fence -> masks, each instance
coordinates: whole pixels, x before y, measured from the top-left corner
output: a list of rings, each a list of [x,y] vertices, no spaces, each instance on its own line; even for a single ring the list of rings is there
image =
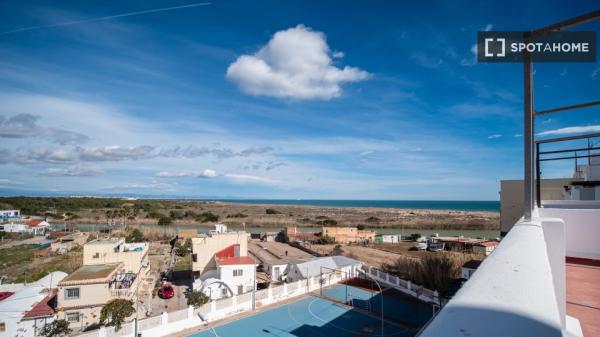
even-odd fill
[[[185,309],[168,313],[163,313],[162,315],[138,320],[138,332],[143,337],[161,337],[188,329],[200,327],[214,321],[226,318],[232,315],[253,310],[252,292],[207,303],[197,308],[189,307]],[[311,292],[319,290],[320,284],[329,285],[338,283],[342,280],[342,276],[333,274],[324,274],[322,279],[318,276],[261,290],[256,292],[256,307],[258,308]],[[78,335],[77,337],[134,337],[135,329],[134,322],[125,323],[118,332],[112,327],[105,327]]]
[[[164,313],[160,316],[143,319],[138,321],[138,332],[143,337],[160,337],[188,329],[200,327],[214,321],[226,318],[232,315],[253,310],[252,292],[244,294],[207,303],[197,308],[189,307],[185,309],[168,313]],[[344,279],[343,274],[329,273],[317,276],[261,290],[255,293],[256,309],[261,307],[319,290],[321,286],[329,286],[338,283]],[[438,293],[399,278],[372,267],[365,266],[363,271],[379,282],[383,284],[425,301],[439,304]],[[123,324],[121,330],[115,331],[113,327],[105,327],[76,336],[79,337],[134,337],[135,329],[133,322]]]
[[[377,281],[387,286],[398,290],[406,294],[408,294],[421,300],[439,305],[439,296],[438,292],[412,283],[412,282],[401,279],[394,275],[389,274],[370,266],[364,266],[363,269],[368,275]]]

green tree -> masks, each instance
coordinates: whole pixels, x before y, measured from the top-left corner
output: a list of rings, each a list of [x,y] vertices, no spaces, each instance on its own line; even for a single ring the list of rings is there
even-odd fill
[[[41,330],[39,334],[44,337],[58,337],[70,334],[72,330],[69,327],[69,323],[65,320],[56,320],[52,322],[45,325]]]
[[[333,244],[336,242],[334,238],[326,235],[324,235],[319,238],[317,242],[319,244]]]
[[[135,228],[126,238],[126,242],[130,243],[131,242],[142,242],[145,240],[143,235],[141,231],[139,229]]]
[[[269,208],[268,207],[265,211],[266,214],[270,215],[281,214],[281,212],[275,209]]]
[[[125,319],[133,314],[135,310],[133,306],[133,302],[129,300],[120,299],[116,299],[104,305],[102,308],[100,316],[100,323],[115,327],[115,330],[119,330],[121,327]]]
[[[167,226],[171,225],[173,221],[172,218],[164,216],[162,216],[158,221],[158,225],[161,226]]]
[[[209,298],[203,293],[199,291],[193,291],[186,294],[187,304],[196,307],[198,307],[208,302]]]
[[[365,230],[366,226],[364,224],[360,224],[355,227],[359,230]]]

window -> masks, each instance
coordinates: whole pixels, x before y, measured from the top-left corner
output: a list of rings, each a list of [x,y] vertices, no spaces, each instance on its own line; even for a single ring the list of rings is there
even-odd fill
[[[73,299],[78,299],[80,296],[80,289],[78,288],[68,288],[66,289],[65,290],[65,298],[66,300]]]
[[[241,269],[237,269],[239,270],[233,270],[233,275],[234,277],[238,276],[242,276],[243,274],[243,270]]]
[[[92,257],[92,258],[96,259],[100,257],[99,252],[96,252]]]
[[[80,316],[79,312],[73,312],[71,313],[67,313],[66,316],[66,321],[71,323],[74,322],[79,322],[80,318]]]
[[[222,288],[222,296],[227,296],[228,294],[227,288]]]
[[[192,260],[193,262],[197,262],[197,254],[192,254]]]
[[[5,322],[0,322],[0,332],[2,332],[6,331],[6,326]]]

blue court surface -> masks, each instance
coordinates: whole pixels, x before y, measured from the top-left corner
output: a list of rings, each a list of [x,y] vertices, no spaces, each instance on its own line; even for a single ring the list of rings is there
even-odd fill
[[[431,306],[424,303],[417,302],[408,298],[403,294],[396,290],[392,289],[384,289],[383,294],[376,292],[366,290],[352,286],[346,285],[337,285],[329,289],[323,290],[323,295],[334,299],[343,303],[349,303],[353,306],[370,312],[377,316],[381,315],[382,306],[381,301],[383,300],[384,319],[401,323],[416,327],[423,326],[433,316],[433,310]]]
[[[380,318],[359,311],[353,310],[349,307],[315,296],[310,296],[299,301],[281,306],[247,317],[190,335],[188,337],[231,337],[286,336],[309,337],[321,336],[326,337],[357,336],[381,336],[381,322]],[[385,322],[384,329],[384,336],[413,337],[417,331],[413,329],[408,329],[394,323]]]

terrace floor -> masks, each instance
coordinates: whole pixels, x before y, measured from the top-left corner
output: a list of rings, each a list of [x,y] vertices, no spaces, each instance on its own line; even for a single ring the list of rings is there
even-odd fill
[[[571,258],[567,258],[566,265],[566,279],[567,314],[579,319],[585,337],[600,337],[600,299],[600,261]]]

